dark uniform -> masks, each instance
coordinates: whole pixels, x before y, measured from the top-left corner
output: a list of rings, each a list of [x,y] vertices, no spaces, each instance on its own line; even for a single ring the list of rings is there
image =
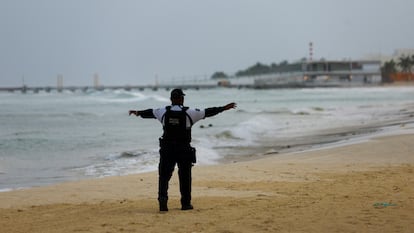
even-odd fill
[[[163,134],[160,140],[159,184],[158,197],[161,211],[167,211],[168,191],[168,185],[176,164],[178,165],[178,171],[180,187],[182,210],[193,209],[191,202],[191,170],[193,165],[196,161],[195,150],[190,144],[191,140],[191,128],[193,124],[202,119],[213,116],[225,110],[224,107],[217,107],[207,108],[203,110],[193,109],[179,105],[172,105],[163,108],[155,109],[148,109],[144,111],[140,111],[140,116],[144,118],[157,118],[163,125]]]

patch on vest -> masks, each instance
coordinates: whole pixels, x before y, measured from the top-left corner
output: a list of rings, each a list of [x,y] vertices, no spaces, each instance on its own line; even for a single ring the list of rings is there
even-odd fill
[[[169,118],[168,121],[169,119],[168,123],[171,125],[179,125],[180,119],[178,118]]]

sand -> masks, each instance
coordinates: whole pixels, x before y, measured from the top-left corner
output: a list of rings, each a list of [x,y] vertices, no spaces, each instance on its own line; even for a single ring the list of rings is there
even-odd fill
[[[194,210],[180,211],[177,178],[176,172],[171,180],[169,210],[166,214],[158,212],[157,198],[157,172],[126,176],[71,182],[55,185],[0,193],[0,232],[100,232],[220,232],[224,233],[237,232],[414,232],[414,134],[382,137],[351,145],[292,154],[276,154],[258,160],[211,166],[195,166],[193,170],[193,200]]]

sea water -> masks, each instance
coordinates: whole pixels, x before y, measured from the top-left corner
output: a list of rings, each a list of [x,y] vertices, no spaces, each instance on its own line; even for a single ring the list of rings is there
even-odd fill
[[[50,93],[0,93],[0,191],[51,184],[64,181],[130,174],[156,170],[158,163],[158,139],[162,133],[162,126],[157,120],[128,116],[128,111],[164,107],[170,103],[168,90],[159,89],[158,91],[146,90],[107,90],[101,91]],[[273,155],[285,151],[311,148],[317,146],[350,139],[382,130],[386,127],[410,125],[414,119],[414,87],[371,87],[363,88],[270,89],[266,90],[220,88],[201,90],[185,90],[185,105],[194,108],[201,108],[221,106],[234,101],[239,107],[196,123],[193,127],[193,144],[197,149],[198,165],[253,159],[262,155]]]

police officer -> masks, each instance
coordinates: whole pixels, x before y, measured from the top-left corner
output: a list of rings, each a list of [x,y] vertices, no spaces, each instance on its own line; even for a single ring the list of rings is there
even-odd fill
[[[142,110],[130,110],[129,115],[141,116],[143,118],[156,118],[163,124],[163,134],[160,140],[160,159],[158,171],[159,171],[159,179],[158,198],[160,211],[168,211],[168,185],[176,164],[178,165],[178,171],[180,187],[182,210],[189,210],[193,209],[191,202],[191,170],[193,165],[196,161],[195,150],[190,144],[191,140],[191,127],[198,121],[207,117],[211,117],[222,112],[236,107],[236,103],[230,103],[224,106],[207,108],[203,110],[196,109],[192,109],[183,106],[185,93],[180,89],[173,89],[170,98],[172,104],[163,108]]]

